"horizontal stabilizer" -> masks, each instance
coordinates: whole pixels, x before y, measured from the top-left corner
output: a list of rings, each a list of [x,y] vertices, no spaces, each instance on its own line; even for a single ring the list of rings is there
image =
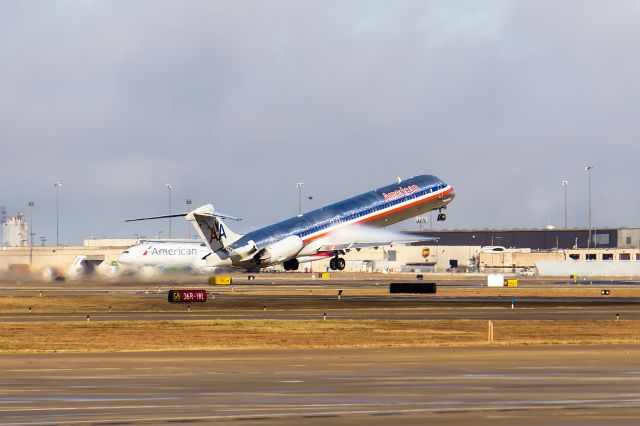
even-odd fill
[[[125,222],[131,222],[147,220],[151,220],[169,218],[179,217],[183,217],[187,216],[190,212],[184,213],[179,213],[168,215],[163,215],[157,216],[147,217],[132,219],[125,220]],[[207,216],[238,221],[242,220],[241,218],[237,218],[232,216],[220,213],[208,213]]]
[[[189,213],[179,213],[175,214],[157,216],[147,217],[132,219],[125,220],[125,222],[130,222],[148,220],[161,219],[166,218],[183,217],[187,215]]]

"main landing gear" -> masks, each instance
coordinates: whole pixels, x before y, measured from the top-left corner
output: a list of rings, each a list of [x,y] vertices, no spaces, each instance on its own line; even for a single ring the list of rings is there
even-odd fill
[[[294,271],[298,270],[299,266],[299,262],[298,260],[294,258],[283,262],[283,266],[286,271]]]
[[[338,257],[336,254],[336,257],[332,258],[330,261],[329,266],[331,270],[340,270],[340,271],[344,270],[346,265],[346,260],[345,262],[344,258]]]

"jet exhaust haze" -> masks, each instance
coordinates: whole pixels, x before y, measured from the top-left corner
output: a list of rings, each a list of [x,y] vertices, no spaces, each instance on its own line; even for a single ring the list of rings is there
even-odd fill
[[[384,242],[395,242],[400,243],[410,241],[423,240],[423,236],[409,234],[384,228],[378,228],[370,226],[358,224],[354,224],[340,228],[328,235],[327,240],[332,244],[342,244],[351,242],[362,243],[380,243],[384,246]]]

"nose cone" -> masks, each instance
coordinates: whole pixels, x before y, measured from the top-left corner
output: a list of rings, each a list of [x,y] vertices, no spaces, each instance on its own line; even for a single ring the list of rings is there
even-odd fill
[[[450,203],[455,197],[455,191],[453,187],[449,185],[449,189],[443,197],[442,200],[443,203],[446,204]]]
[[[131,257],[129,252],[128,251],[124,251],[117,259],[117,262],[120,263],[125,264],[129,263]]]
[[[122,252],[120,256],[117,258],[117,262],[123,264],[128,264],[135,263],[137,258],[139,257],[141,253],[139,247],[141,246],[136,245],[129,248]]]

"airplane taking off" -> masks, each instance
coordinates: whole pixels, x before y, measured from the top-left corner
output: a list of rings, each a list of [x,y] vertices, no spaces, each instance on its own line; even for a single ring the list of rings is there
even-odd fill
[[[204,241],[198,240],[143,240],[130,247],[121,254],[116,261],[121,265],[124,271],[132,272],[143,271],[157,273],[171,269],[179,269],[190,270],[194,272],[203,272],[207,267],[204,258],[212,252],[209,247]]]
[[[282,263],[286,270],[297,270],[301,263],[331,257],[330,266],[331,270],[344,270],[346,262],[341,256],[352,249],[435,240],[435,238],[410,236],[385,238],[384,232],[377,233],[361,232],[366,227],[382,228],[433,210],[439,210],[438,221],[446,220],[446,216],[442,211],[455,196],[453,188],[434,175],[422,175],[403,180],[374,190],[253,231],[244,235],[236,234],[224,223],[222,219],[241,220],[215,211],[210,203],[187,213],[133,219],[126,222],[184,216],[192,223],[200,236],[209,246],[212,252],[204,257],[207,267],[233,267],[249,269],[262,268]]]

